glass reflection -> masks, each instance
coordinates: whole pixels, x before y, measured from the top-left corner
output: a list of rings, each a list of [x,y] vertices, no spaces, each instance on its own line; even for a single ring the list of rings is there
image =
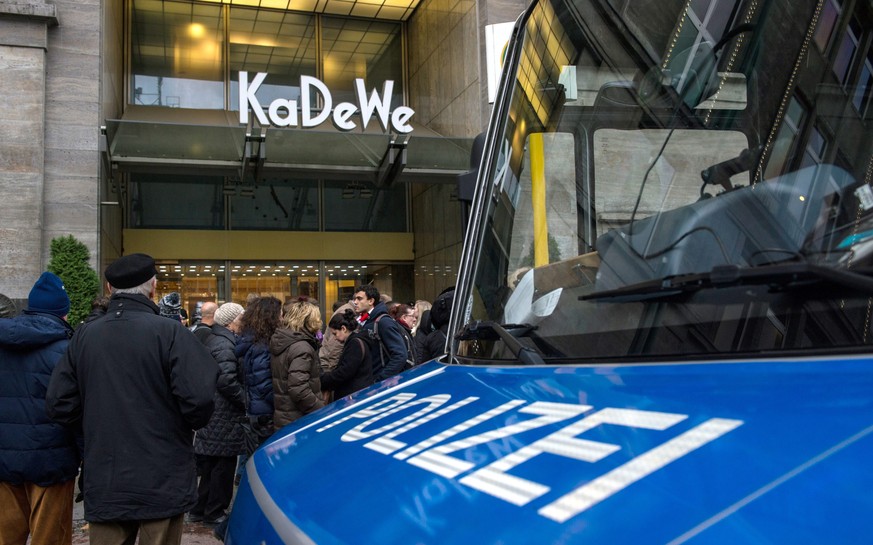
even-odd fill
[[[132,104],[186,108],[224,109],[224,23],[221,6],[198,5],[194,10],[191,4],[175,2],[151,2],[144,0],[133,0],[131,17],[131,71],[130,100]]]
[[[257,97],[265,107],[277,98],[296,100],[300,96],[299,80],[301,75],[317,75],[317,58],[314,16],[296,13],[267,11],[233,7],[230,16],[229,30],[230,100],[229,109],[239,111],[239,71],[247,71],[252,73],[263,72],[269,74],[258,90]]]

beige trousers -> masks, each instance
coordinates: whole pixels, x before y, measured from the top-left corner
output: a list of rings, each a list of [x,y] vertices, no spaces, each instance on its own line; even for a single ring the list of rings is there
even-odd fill
[[[25,545],[29,534],[32,545],[70,545],[72,541],[72,526],[73,496],[75,479],[60,484],[44,487],[29,483],[18,485],[0,482],[0,545]]]

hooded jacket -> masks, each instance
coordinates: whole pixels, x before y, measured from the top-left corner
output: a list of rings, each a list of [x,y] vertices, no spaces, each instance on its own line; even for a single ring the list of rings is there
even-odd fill
[[[49,416],[62,423],[83,426],[85,439],[85,467],[83,488],[86,520],[98,522],[168,518],[190,510],[197,501],[196,476],[193,446],[194,431],[207,423],[212,413],[218,368],[208,350],[179,322],[160,317],[155,304],[143,295],[115,294],[111,299],[105,316],[79,326],[66,351],[53,373],[46,396],[46,408]]]
[[[17,485],[26,482],[46,487],[73,479],[77,476],[80,460],[80,450],[72,430],[50,420],[46,413],[45,397],[52,372],[68,345],[73,329],[63,320],[53,315],[26,312],[14,318],[0,319],[0,481]]]
[[[275,406],[274,423],[277,429],[323,406],[320,381],[320,367],[318,355],[318,342],[314,336],[305,332],[279,328],[273,335],[270,342],[271,362]]]

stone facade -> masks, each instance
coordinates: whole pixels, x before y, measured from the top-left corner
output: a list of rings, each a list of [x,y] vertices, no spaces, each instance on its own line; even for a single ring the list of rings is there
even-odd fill
[[[487,100],[487,81],[485,63],[485,27],[490,24],[514,21],[528,4],[518,0],[422,0],[408,23],[408,69],[410,106],[416,111],[416,121],[446,137],[473,137],[486,130],[491,108]],[[431,301],[445,286],[454,284],[461,255],[463,226],[461,206],[457,199],[457,186],[444,184],[414,184],[412,192],[412,218],[415,240],[416,294]]]
[[[99,177],[98,132],[100,64],[100,0],[76,0],[48,3],[38,0],[0,1],[0,120],[0,200],[3,212],[0,224],[0,292],[16,300],[25,299],[33,283],[48,263],[51,239],[70,233],[92,250],[92,266],[96,265],[99,212],[98,181]]]

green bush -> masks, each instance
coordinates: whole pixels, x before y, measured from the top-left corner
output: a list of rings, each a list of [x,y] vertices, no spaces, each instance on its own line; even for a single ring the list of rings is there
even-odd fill
[[[71,306],[68,321],[75,329],[91,311],[91,303],[99,295],[100,283],[98,275],[89,265],[90,253],[86,245],[71,235],[54,238],[51,243],[50,252],[50,259],[47,270],[57,275],[62,279],[71,302]]]

